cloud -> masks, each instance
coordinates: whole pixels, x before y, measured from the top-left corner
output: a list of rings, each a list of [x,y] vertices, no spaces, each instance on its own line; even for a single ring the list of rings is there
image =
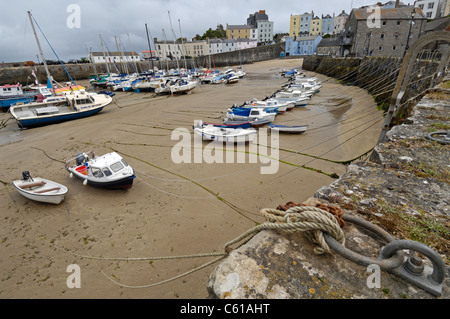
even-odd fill
[[[100,0],[96,1],[88,0],[16,0],[9,3],[0,13],[0,61],[11,62],[30,60],[37,61],[38,48],[26,12],[30,10],[49,42],[62,60],[76,59],[87,55],[87,50],[101,51],[100,33],[110,51],[117,51],[114,35],[126,50],[132,49],[139,52],[148,48],[145,26],[147,22],[151,36],[163,40],[163,28],[169,41],[173,39],[169,18],[169,10],[175,36],[180,38],[180,24],[183,36],[191,40],[196,34],[202,34],[209,28],[214,28],[219,24],[245,24],[249,14],[265,9],[270,21],[274,22],[274,32],[288,32],[290,15],[312,10],[319,15],[323,13],[340,13],[343,9],[350,12],[350,3],[344,8],[342,2],[327,0],[318,0],[306,3],[293,0],[286,0],[281,3],[273,0],[230,0],[226,1],[206,0]],[[67,12],[67,7],[72,4],[78,5],[80,9],[80,28],[68,28],[67,21],[72,12]],[[57,59],[39,30],[37,31],[46,59]]]

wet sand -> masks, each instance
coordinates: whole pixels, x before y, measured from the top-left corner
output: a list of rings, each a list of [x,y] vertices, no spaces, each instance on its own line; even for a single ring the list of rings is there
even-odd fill
[[[0,178],[2,185],[0,192],[0,298],[150,298],[154,299],[205,298],[208,277],[217,263],[172,281],[160,283],[185,273],[216,258],[210,257],[188,259],[127,261],[93,259],[88,257],[128,258],[169,257],[202,253],[223,252],[223,245],[263,221],[258,210],[292,201],[301,202],[312,196],[321,187],[336,180],[327,174],[344,174],[347,167],[334,161],[345,161],[360,156],[374,146],[381,130],[382,116],[371,98],[362,89],[341,86],[333,79],[311,73],[324,81],[324,86],[306,108],[298,108],[277,117],[274,123],[290,125],[309,125],[306,133],[299,135],[280,135],[279,167],[276,174],[264,175],[260,172],[263,157],[257,157],[257,163],[249,163],[248,153],[245,163],[206,164],[204,156],[203,163],[173,163],[171,152],[179,140],[170,140],[173,129],[186,128],[192,134],[194,120],[220,122],[224,111],[231,105],[255,98],[262,99],[279,89],[287,80],[279,75],[281,70],[300,66],[302,59],[262,61],[244,67],[247,76],[234,85],[200,85],[189,95],[155,97],[152,93],[117,92],[113,102],[97,115],[84,119],[21,131],[12,119],[0,132]],[[129,191],[108,191],[85,186],[78,180],[70,179],[62,161],[88,149],[99,155],[113,151],[118,151],[135,170],[137,178]],[[11,183],[26,169],[34,176],[44,177],[66,185],[69,189],[65,202],[57,206],[30,201],[18,194]],[[72,264],[79,265],[81,272],[81,288],[68,288],[66,281],[70,274],[66,268]],[[259,140],[260,145],[267,145],[266,141]],[[203,141],[203,148],[210,144]]]

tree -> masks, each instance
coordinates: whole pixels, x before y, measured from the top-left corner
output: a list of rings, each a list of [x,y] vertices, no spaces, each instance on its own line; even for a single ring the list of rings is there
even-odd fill
[[[209,28],[201,37],[198,33],[194,38],[196,40],[205,40],[208,38],[222,38],[226,37],[226,31],[222,29],[221,31],[219,28],[215,30],[212,30],[212,28]]]

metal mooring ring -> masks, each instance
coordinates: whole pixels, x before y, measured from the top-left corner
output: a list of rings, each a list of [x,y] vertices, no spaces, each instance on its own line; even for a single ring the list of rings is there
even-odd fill
[[[436,132],[428,133],[426,137],[430,140],[436,141],[437,142],[441,144],[450,144],[450,131],[438,131],[440,132]]]
[[[404,262],[404,252],[400,251],[395,252],[387,258],[383,259],[367,257],[350,250],[342,245],[331,236],[325,232],[323,232],[324,238],[330,248],[338,254],[360,265],[367,266],[374,264],[378,265],[383,270],[390,270],[399,267]],[[342,217],[344,221],[355,224],[368,230],[378,235],[388,243],[396,240],[397,239],[379,227],[365,220],[355,216],[344,214]]]
[[[398,251],[404,249],[412,250],[421,253],[431,261],[433,266],[433,271],[429,277],[432,280],[437,284],[441,284],[443,283],[446,271],[446,266],[440,255],[429,247],[419,242],[408,240],[396,240],[387,244],[382,250],[380,254],[380,259],[389,258]]]

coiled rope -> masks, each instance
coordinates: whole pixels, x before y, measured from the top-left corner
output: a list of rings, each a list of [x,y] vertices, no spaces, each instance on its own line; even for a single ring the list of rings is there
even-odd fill
[[[266,208],[259,211],[268,221],[253,228],[244,233],[240,236],[226,244],[224,248],[228,254],[231,250],[230,246],[247,238],[240,246],[247,242],[257,233],[263,230],[278,230],[289,233],[294,233],[300,231],[304,232],[309,240],[318,245],[313,251],[317,254],[332,253],[323,236],[323,231],[328,233],[344,246],[345,242],[345,236],[342,228],[344,224],[341,218],[342,212],[338,207],[331,206],[325,211],[326,205],[319,204],[315,207],[289,202],[287,210],[283,210],[281,205],[276,209]]]

